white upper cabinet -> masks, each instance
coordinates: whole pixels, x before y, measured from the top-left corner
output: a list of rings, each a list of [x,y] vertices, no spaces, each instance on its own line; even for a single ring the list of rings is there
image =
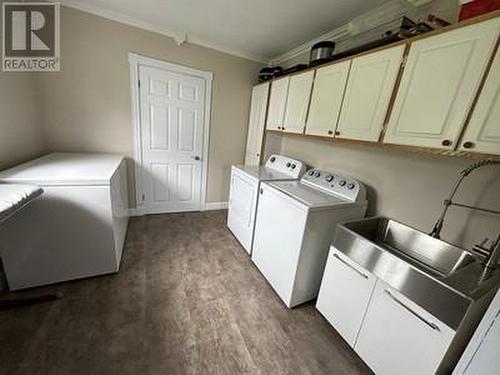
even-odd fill
[[[248,128],[247,143],[245,158],[245,165],[260,165],[260,157],[262,146],[263,136],[266,117],[270,83],[265,83],[254,86],[252,92],[251,105]]]
[[[399,89],[385,134],[384,142],[389,143],[448,149],[454,149],[477,91],[498,37],[500,26],[500,17],[491,20],[453,30],[434,36],[422,39],[412,43]]]
[[[271,87],[267,120],[266,129],[271,130],[281,130],[283,124],[286,106],[289,86],[290,77],[285,77],[274,81],[271,83]]]
[[[306,121],[314,76],[314,71],[310,70],[290,77],[289,87],[284,120],[284,131],[291,133],[303,133]]]
[[[337,124],[343,99],[351,61],[351,60],[324,67],[317,70],[311,100],[306,129],[306,134],[333,137]]]
[[[467,127],[463,138],[459,147],[460,150],[495,154],[500,154],[500,48],[497,52],[494,60]]]
[[[338,123],[336,138],[343,138],[370,141],[378,141],[383,127],[389,105],[403,57],[405,45],[398,46],[355,58],[352,63],[343,104]]]

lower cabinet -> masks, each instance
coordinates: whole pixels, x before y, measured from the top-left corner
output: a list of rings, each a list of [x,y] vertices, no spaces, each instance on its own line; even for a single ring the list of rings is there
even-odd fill
[[[431,375],[436,373],[455,335],[455,331],[440,321],[431,314],[339,251],[332,247],[326,265],[316,307],[335,329],[377,375]]]
[[[376,277],[353,262],[343,254],[332,247],[326,265],[316,307],[350,345],[354,347],[369,301],[376,283]]]
[[[378,280],[372,297],[354,349],[376,374],[418,375],[435,374],[453,338],[455,331],[445,325],[419,306],[382,281]]]

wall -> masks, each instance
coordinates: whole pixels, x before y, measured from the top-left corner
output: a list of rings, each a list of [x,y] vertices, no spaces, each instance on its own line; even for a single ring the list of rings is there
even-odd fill
[[[131,116],[128,51],[210,72],[214,73],[209,158],[207,201],[212,202],[227,202],[230,165],[243,162],[244,156],[251,89],[255,81],[261,64],[199,46],[188,44],[178,47],[171,38],[129,26],[70,8],[61,7],[61,72],[38,74],[37,81],[41,94],[47,146],[50,150],[78,152],[106,152],[123,154],[129,157],[133,155],[133,128]],[[133,192],[133,169],[130,161],[129,166],[131,191]],[[131,202],[136,202],[132,193]]]
[[[38,156],[43,153],[45,148],[42,130],[42,123],[39,116],[39,107],[37,99],[37,93],[32,74],[24,73],[0,72],[0,170],[25,161]]]
[[[368,214],[387,216],[403,222],[426,232],[430,231],[443,206],[442,201],[446,198],[461,170],[474,161],[468,159],[447,157],[384,149],[372,146],[337,143],[294,136],[282,136],[280,153],[300,159],[315,167],[347,174],[366,184],[369,203]],[[500,232],[500,217],[489,214],[472,214],[467,210],[459,208],[451,208],[442,233],[443,239],[468,247],[486,237],[495,238]],[[484,167],[472,173],[464,182],[455,199],[460,202],[500,210],[500,167]]]

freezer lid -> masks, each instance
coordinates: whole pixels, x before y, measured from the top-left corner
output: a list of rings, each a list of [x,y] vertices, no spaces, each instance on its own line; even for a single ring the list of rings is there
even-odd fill
[[[52,153],[0,172],[0,181],[10,183],[22,183],[35,184],[41,186],[108,185],[110,184],[111,178],[124,158],[120,155],[104,154],[78,153]]]
[[[285,173],[279,172],[270,168],[262,166],[254,166],[238,165],[234,165],[233,168],[246,174],[257,180],[262,181],[268,181],[291,180],[296,180],[297,178]]]
[[[340,196],[327,193],[311,187],[298,181],[283,181],[281,182],[270,182],[268,185],[280,191],[298,201],[311,208],[321,207],[340,206],[352,205],[354,203]]]

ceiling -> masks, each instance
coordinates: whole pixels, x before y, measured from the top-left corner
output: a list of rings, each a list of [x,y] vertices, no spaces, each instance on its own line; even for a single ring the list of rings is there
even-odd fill
[[[384,3],[389,0],[214,0],[59,0],[64,5],[68,5],[87,11],[156,31],[181,39],[187,34],[188,41],[256,60],[267,61],[292,49],[320,35],[348,22],[353,18]]]

